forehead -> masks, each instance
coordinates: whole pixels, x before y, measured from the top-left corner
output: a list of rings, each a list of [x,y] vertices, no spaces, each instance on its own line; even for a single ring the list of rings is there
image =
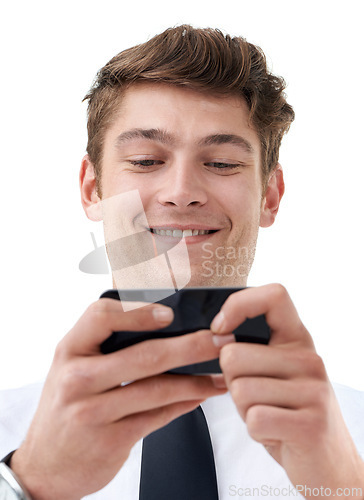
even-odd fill
[[[124,91],[117,105],[113,122],[106,135],[107,141],[110,145],[110,140],[116,141],[119,135],[128,131],[136,129],[158,129],[168,132],[169,136],[175,139],[176,144],[202,143],[204,138],[216,134],[235,135],[241,137],[251,144],[254,151],[258,153],[260,147],[257,133],[249,122],[249,109],[244,99],[235,95],[219,95],[163,83],[139,83],[132,85]]]

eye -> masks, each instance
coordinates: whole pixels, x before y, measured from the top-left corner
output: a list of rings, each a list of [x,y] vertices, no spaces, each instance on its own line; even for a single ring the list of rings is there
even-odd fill
[[[235,164],[220,162],[209,162],[204,164],[207,165],[207,166],[215,168],[219,170],[230,170],[235,169],[241,166],[240,164]]]
[[[143,160],[129,160],[130,163],[134,166],[136,166],[142,169],[147,169],[154,166],[162,164],[163,162],[159,160],[147,159]]]

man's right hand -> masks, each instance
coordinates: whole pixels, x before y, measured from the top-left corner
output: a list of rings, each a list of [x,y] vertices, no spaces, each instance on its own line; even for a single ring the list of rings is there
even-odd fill
[[[158,317],[156,311],[173,311],[168,307],[153,303],[124,313],[120,301],[105,298],[93,303],[57,347],[52,365],[45,384],[39,405],[25,440],[13,456],[11,466],[34,499],[70,500],[79,498],[103,488],[115,476],[126,460],[132,447],[138,440],[183,414],[191,411],[207,398],[226,392],[226,388],[219,388],[218,377],[162,374],[170,369],[215,358],[219,356],[219,348],[213,343],[211,330],[204,330],[174,338],[149,340],[106,355],[100,354],[100,345],[113,331],[132,330],[138,331],[163,328],[172,321],[173,314],[166,318]],[[133,381],[126,385],[120,384]]]

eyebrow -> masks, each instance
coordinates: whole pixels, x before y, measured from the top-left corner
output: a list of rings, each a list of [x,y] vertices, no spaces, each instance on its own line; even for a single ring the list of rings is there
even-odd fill
[[[122,133],[117,137],[115,142],[117,146],[123,143],[136,139],[147,139],[152,141],[159,142],[169,145],[173,145],[177,142],[172,135],[165,131],[160,129],[143,129],[135,128]]]
[[[244,138],[238,135],[232,134],[213,134],[204,138],[199,141],[199,145],[209,146],[212,145],[229,144],[236,145],[242,148],[246,152],[250,154],[254,154],[254,149],[250,142]]]
[[[175,137],[164,130],[156,128],[146,129],[135,128],[121,133],[116,139],[115,143],[117,147],[126,142],[137,139],[145,139],[172,146],[177,144],[178,142]],[[247,154],[254,154],[254,148],[248,140],[239,135],[220,133],[218,134],[212,134],[201,139],[198,143],[199,146],[206,146],[226,144],[230,144],[238,146],[244,150]]]

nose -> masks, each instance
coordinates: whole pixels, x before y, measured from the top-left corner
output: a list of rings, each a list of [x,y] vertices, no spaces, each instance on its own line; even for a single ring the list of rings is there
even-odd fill
[[[171,164],[168,169],[160,187],[158,198],[159,203],[163,205],[172,205],[183,208],[189,206],[203,206],[207,201],[208,197],[206,187],[206,182],[204,182],[203,176],[199,170],[199,166],[193,162],[186,160],[180,160]]]

